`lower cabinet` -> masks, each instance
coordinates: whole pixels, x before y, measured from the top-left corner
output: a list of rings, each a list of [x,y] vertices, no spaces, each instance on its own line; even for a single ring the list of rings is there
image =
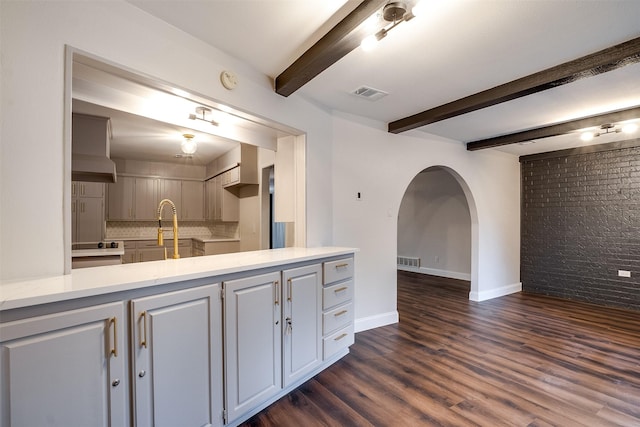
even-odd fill
[[[224,282],[225,342],[226,414],[227,422],[231,422],[276,394],[282,389],[281,363],[281,312],[282,302],[280,280],[280,272],[265,274]]]
[[[318,367],[322,362],[322,270],[320,264],[283,271],[284,318],[283,329],[283,379],[285,388],[290,385]]]
[[[351,257],[325,262],[312,260],[310,264],[280,265],[276,271],[238,272],[229,277],[212,277],[200,284],[185,288],[185,282],[165,286],[163,293],[137,289],[113,296],[119,301],[104,303],[105,294],[85,301],[86,307],[69,310],[66,301],[59,312],[48,314],[33,306],[19,316],[0,319],[0,427],[35,426],[155,426],[235,426],[343,356],[353,342],[353,261]]]
[[[322,365],[322,268],[320,263],[308,266],[224,282],[225,342],[225,365],[227,422],[232,423],[284,389],[309,374]]]
[[[133,382],[135,409],[134,414],[136,426],[172,427],[177,426],[222,426],[222,355],[220,286],[216,284],[136,299],[131,302]]]
[[[125,426],[129,424],[128,413],[126,360],[128,356],[124,336],[124,303],[117,302],[0,324],[0,426]]]

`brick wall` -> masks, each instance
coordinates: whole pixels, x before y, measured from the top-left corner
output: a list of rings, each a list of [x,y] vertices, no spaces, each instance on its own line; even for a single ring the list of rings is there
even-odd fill
[[[601,151],[587,152],[568,150],[542,155],[525,156],[521,158],[522,187],[521,234],[521,277],[524,292],[537,293],[600,304],[640,310],[640,146],[612,150],[602,145]],[[618,270],[631,270],[631,278],[618,277]]]

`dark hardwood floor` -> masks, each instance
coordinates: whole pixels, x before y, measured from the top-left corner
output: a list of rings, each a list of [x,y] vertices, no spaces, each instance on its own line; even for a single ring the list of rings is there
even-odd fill
[[[359,333],[349,355],[246,422],[245,426],[463,426],[640,426],[640,313],[528,294],[517,294],[479,303],[468,301],[468,282],[398,272],[398,299],[400,323]]]

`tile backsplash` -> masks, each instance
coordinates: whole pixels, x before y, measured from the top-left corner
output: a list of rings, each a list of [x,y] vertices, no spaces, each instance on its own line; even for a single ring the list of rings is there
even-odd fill
[[[227,222],[179,221],[179,238],[212,238],[216,237],[225,238],[238,238],[238,222]],[[106,221],[106,233],[105,240],[126,239],[155,239],[157,236],[157,229],[158,225],[157,221]],[[171,222],[168,220],[166,226],[164,223],[165,238],[172,238],[172,233]]]

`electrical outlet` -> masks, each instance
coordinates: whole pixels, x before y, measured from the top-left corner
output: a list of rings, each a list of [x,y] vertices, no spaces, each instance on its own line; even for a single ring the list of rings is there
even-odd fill
[[[619,277],[623,277],[630,278],[631,276],[631,271],[625,270],[618,270],[618,275]]]

